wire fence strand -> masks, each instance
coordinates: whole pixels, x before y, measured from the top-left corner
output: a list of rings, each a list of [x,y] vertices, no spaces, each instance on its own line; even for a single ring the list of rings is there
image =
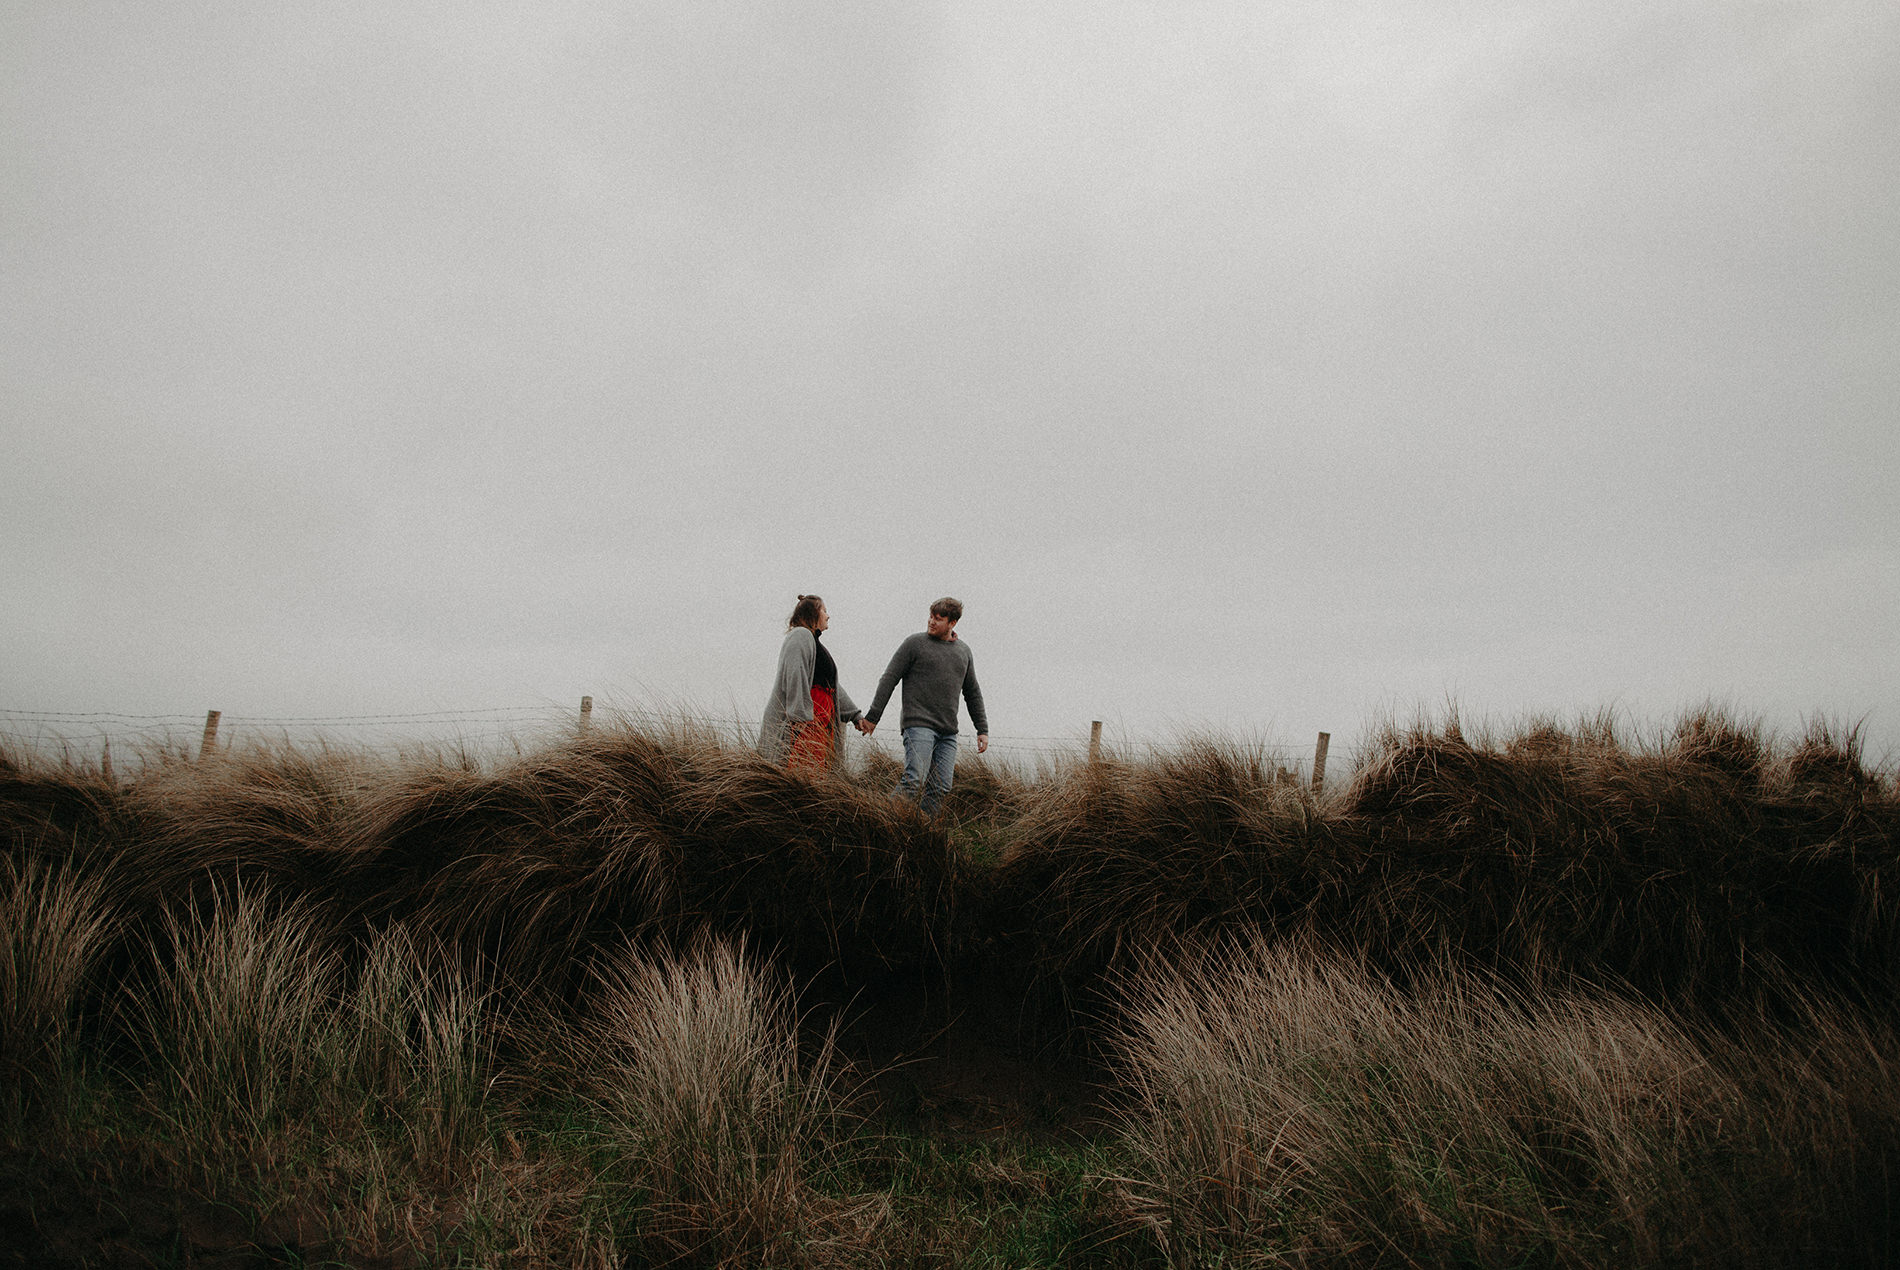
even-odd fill
[[[351,743],[373,749],[479,745],[505,751],[543,744],[580,728],[580,713],[572,707],[543,703],[419,711],[326,715],[266,715],[220,714],[216,744],[222,749],[247,743]],[[0,707],[0,739],[25,748],[67,750],[113,746],[125,749],[197,747],[207,720],[201,715],[41,710]],[[651,710],[596,705],[589,724],[596,733],[617,727],[661,733],[682,728],[703,729],[730,743],[749,744],[756,729],[756,720],[684,709]],[[1072,736],[989,733],[989,754],[1027,761],[1070,761],[1089,755],[1089,725],[1083,723]],[[1111,756],[1146,758],[1178,747],[1165,742],[1104,734],[1101,751]],[[1290,767],[1312,758],[1310,746],[1247,740],[1239,747]],[[862,743],[901,755],[901,729],[887,726]],[[960,731],[959,746],[973,755],[976,735]]]

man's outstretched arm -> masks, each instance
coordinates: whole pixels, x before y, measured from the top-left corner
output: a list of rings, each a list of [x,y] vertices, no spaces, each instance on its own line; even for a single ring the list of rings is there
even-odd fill
[[[907,673],[914,659],[914,651],[907,640],[894,654],[880,680],[871,705],[864,713],[860,728],[865,735],[870,735],[878,723],[894,689]]]

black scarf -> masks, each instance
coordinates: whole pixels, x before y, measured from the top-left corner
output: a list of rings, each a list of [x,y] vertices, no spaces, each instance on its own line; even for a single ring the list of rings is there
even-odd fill
[[[838,683],[837,671],[834,659],[822,645],[821,632],[814,631],[816,657],[812,681],[814,687],[821,687],[835,693]]]

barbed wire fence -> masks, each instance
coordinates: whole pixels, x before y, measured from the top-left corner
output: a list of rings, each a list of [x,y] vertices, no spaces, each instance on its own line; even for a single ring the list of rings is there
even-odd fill
[[[752,744],[757,721],[682,708],[651,710],[615,706],[596,713],[592,697],[582,697],[578,711],[551,703],[381,714],[263,716],[209,711],[204,715],[32,710],[0,707],[0,738],[22,750],[71,762],[98,762],[110,773],[115,749],[121,760],[157,756],[186,760],[246,746],[293,746],[346,747],[390,756],[447,751],[470,757],[503,760],[603,728],[618,728],[654,734],[695,733],[735,747]],[[1069,735],[989,735],[988,755],[1001,762],[1033,769],[1111,758],[1139,761],[1177,750],[1181,743],[1116,737],[1105,739],[1103,722],[1095,721]],[[1321,731],[1313,747],[1255,740],[1240,743],[1241,750],[1323,786],[1330,735]],[[891,726],[867,738],[848,730],[848,740],[901,760],[901,731]],[[959,733],[962,755],[975,755],[975,734]]]

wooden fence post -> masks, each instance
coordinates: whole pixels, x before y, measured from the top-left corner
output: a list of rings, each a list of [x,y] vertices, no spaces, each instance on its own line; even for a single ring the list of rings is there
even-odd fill
[[[114,772],[110,748],[110,739],[108,735],[104,740],[102,754],[101,773],[105,782],[114,783]]]
[[[217,736],[221,712],[214,709],[208,711],[201,741],[200,760],[216,750]]]
[[[1323,731],[1318,733],[1312,776],[1312,788],[1315,793],[1320,793],[1323,789],[1326,763],[1330,734]]]
[[[591,725],[591,715],[593,707],[593,701],[591,695],[584,695],[581,700],[579,723],[579,733],[584,736],[589,732]]]
[[[1092,721],[1089,745],[1089,761],[1092,765],[1100,761],[1101,745],[1102,721]]]

